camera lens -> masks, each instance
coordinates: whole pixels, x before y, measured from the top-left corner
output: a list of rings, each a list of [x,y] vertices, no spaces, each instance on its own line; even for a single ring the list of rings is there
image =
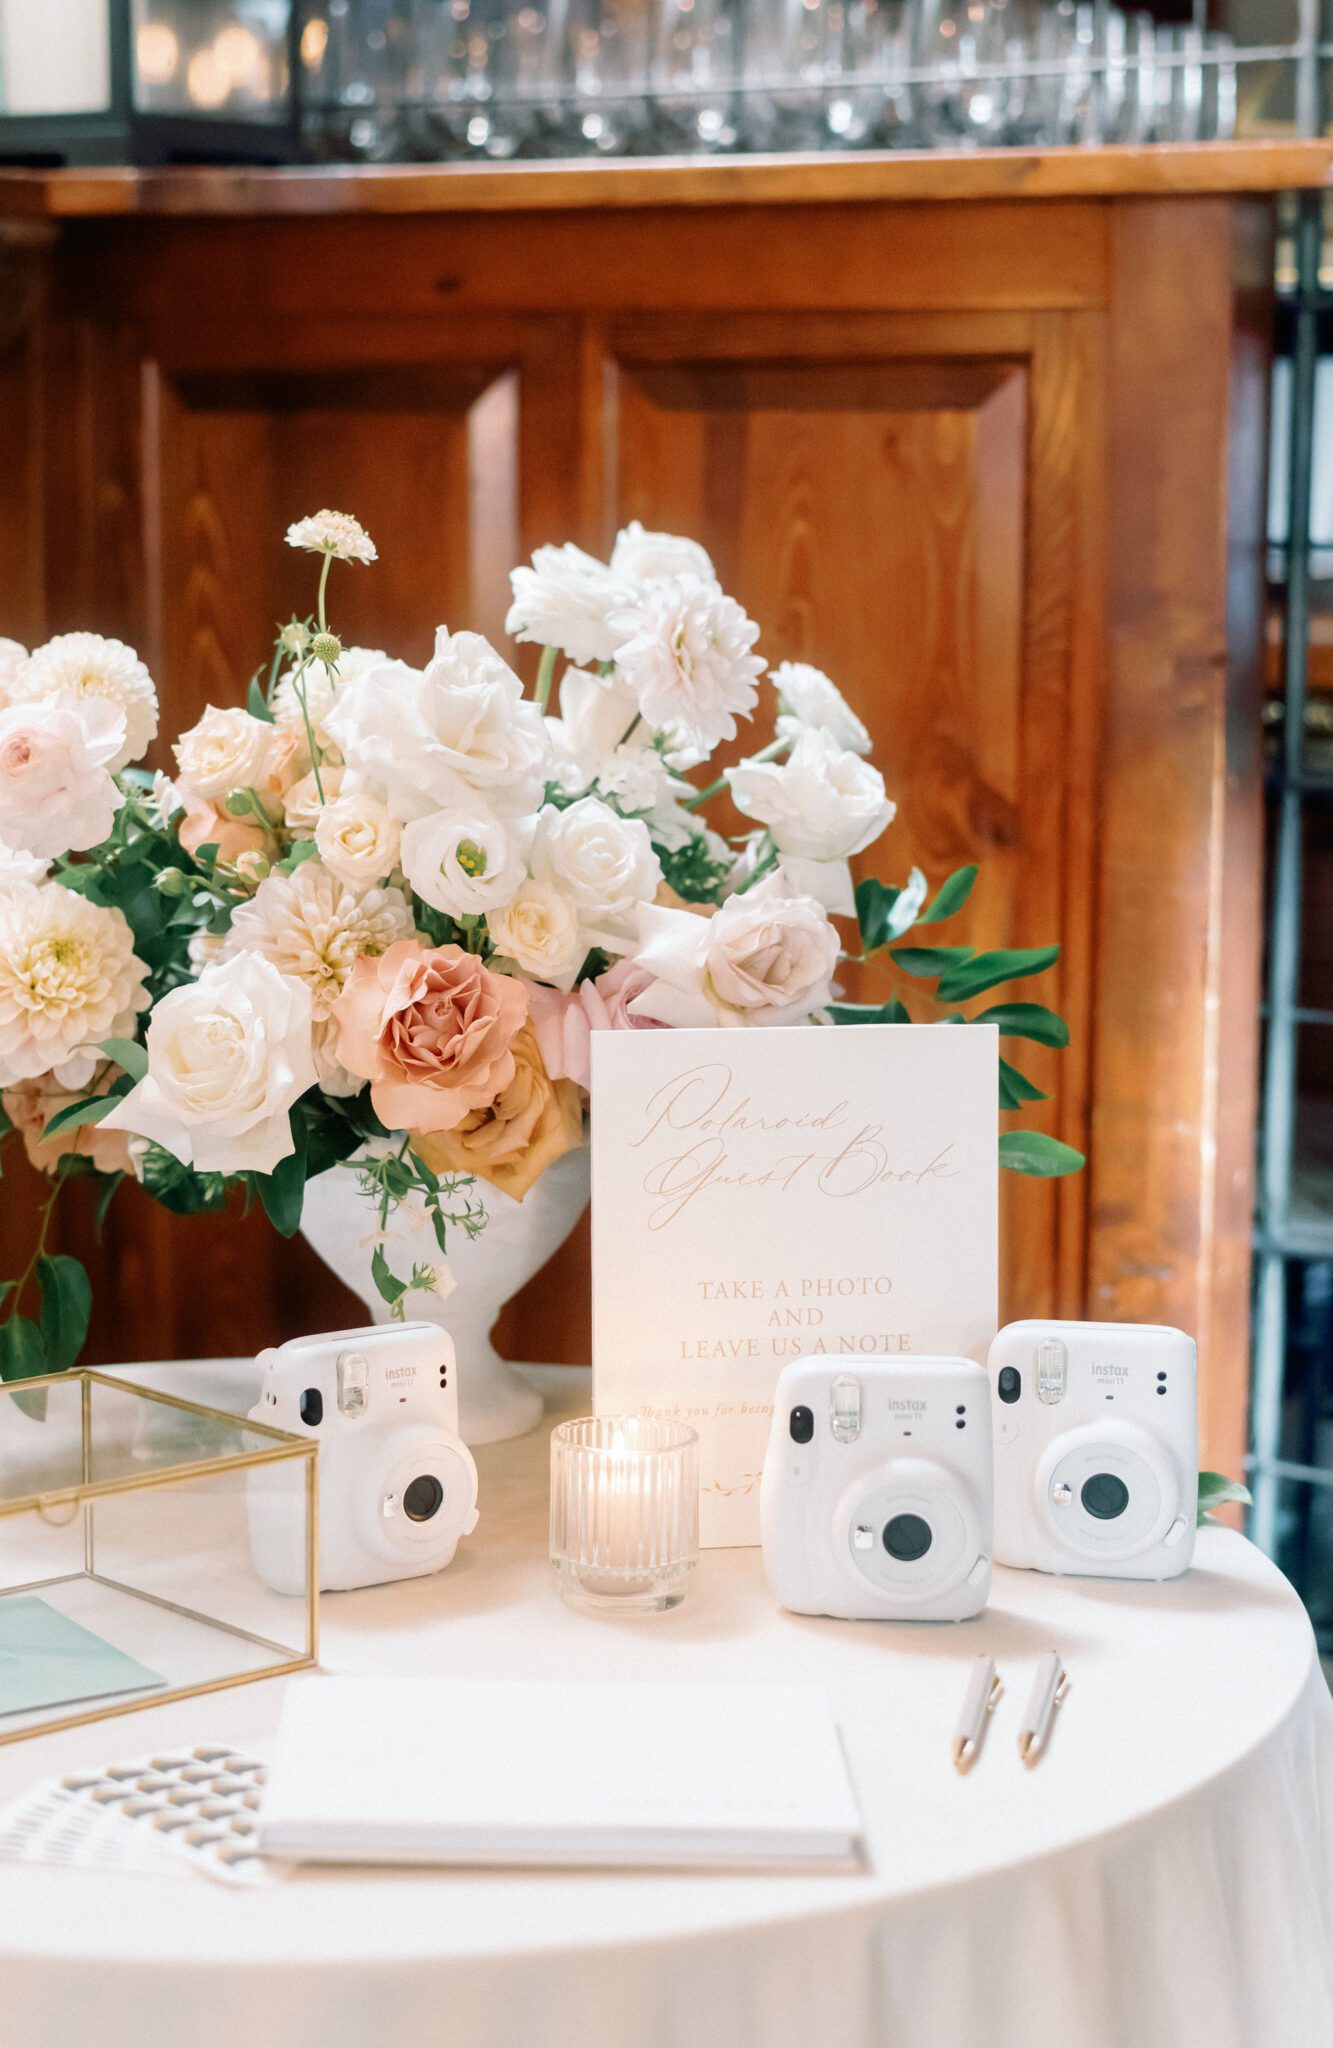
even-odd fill
[[[814,1417],[812,1409],[805,1406],[796,1406],[790,1411],[789,1428],[791,1439],[798,1444],[808,1444],[812,1440],[814,1432]]]
[[[302,1422],[311,1427],[317,1427],[323,1420],[323,1399],[319,1389],[311,1387],[302,1391],[299,1401],[299,1412]]]
[[[418,1523],[427,1521],[436,1514],[443,1502],[444,1491],[440,1480],[432,1474],[422,1474],[412,1480],[403,1492],[403,1509],[408,1518]]]
[[[1083,1507],[1092,1516],[1101,1521],[1112,1521],[1123,1513],[1129,1502],[1129,1490],[1123,1481],[1113,1474],[1102,1472],[1091,1475],[1083,1484],[1080,1495]]]
[[[1021,1393],[1021,1376],[1018,1370],[1010,1366],[1002,1369],[998,1375],[997,1390],[1001,1401],[1011,1405],[1018,1400]]]
[[[884,1548],[896,1561],[913,1562],[924,1556],[931,1546],[932,1532],[928,1523],[920,1516],[909,1513],[895,1515],[886,1523],[882,1535]]]

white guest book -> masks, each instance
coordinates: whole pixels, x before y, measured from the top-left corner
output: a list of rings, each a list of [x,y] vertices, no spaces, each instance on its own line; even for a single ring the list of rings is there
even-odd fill
[[[798,1355],[857,1359],[948,1354],[983,1360],[997,1324],[998,1033],[994,1026],[872,1026],[596,1033],[592,1036],[593,1398],[598,1413],[668,1416],[692,1423],[701,1437],[701,1544],[757,1544],[759,1484],[778,1372]]]
[[[861,1823],[837,1731],[823,1689],[806,1686],[322,1678],[294,1682],[286,1694],[278,1743],[260,1814],[264,1853],[299,1860],[594,1866],[751,1867],[826,1865],[844,1869],[861,1858]]]

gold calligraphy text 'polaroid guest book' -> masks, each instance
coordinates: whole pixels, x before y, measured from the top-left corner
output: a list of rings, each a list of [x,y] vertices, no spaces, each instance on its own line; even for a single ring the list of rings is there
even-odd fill
[[[594,1399],[598,1413],[667,1416],[691,1422],[701,1436],[701,1542],[712,1547],[759,1542],[759,1484],[777,1375],[795,1357],[865,1358],[951,1354],[983,1360],[997,1324],[998,1039],[994,1026],[873,1026],[599,1032],[592,1036]]]

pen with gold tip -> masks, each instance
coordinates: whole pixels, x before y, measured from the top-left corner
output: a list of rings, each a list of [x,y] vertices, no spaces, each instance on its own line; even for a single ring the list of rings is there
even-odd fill
[[[1032,1766],[1039,1760],[1047,1745],[1055,1711],[1063,1702],[1069,1690],[1069,1681],[1059,1652],[1049,1652],[1041,1659],[1037,1668],[1019,1738],[1020,1757],[1026,1765]]]
[[[979,1752],[989,1716],[997,1703],[1003,1688],[992,1658],[981,1656],[974,1661],[952,1744],[953,1763],[959,1772],[966,1772]]]

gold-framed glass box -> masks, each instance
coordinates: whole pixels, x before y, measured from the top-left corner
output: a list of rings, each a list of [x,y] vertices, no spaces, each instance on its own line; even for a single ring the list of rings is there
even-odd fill
[[[310,1666],[317,1661],[317,1445],[308,1440],[90,1369],[0,1385],[0,1744]],[[251,1557],[250,1528],[253,1516],[264,1518],[266,1548],[290,1551],[290,1582],[304,1587],[302,1597],[273,1592],[257,1574]]]

